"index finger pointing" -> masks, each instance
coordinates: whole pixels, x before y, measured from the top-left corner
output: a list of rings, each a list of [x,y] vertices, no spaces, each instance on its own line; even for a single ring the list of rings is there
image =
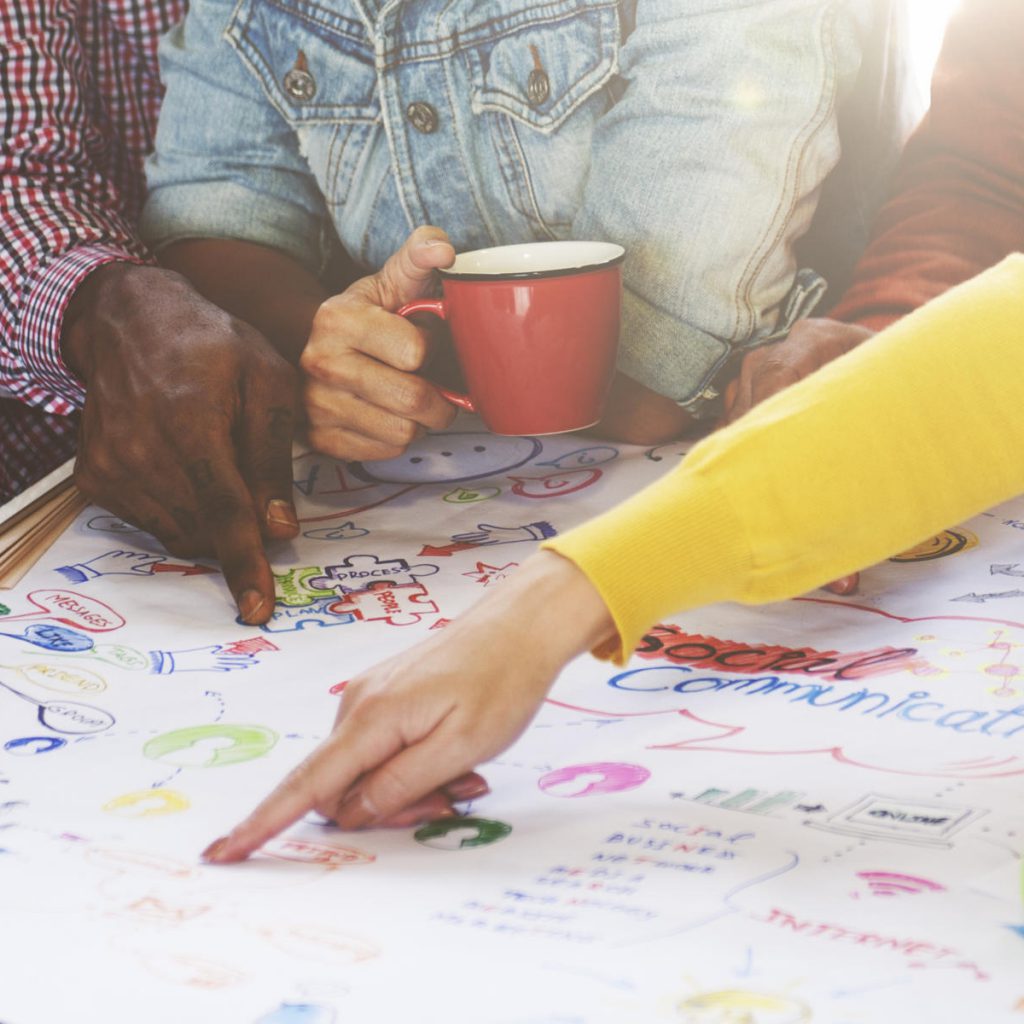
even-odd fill
[[[226,582],[236,601],[243,620],[251,625],[266,622],[272,613],[275,600],[274,579],[263,550],[262,536],[252,499],[231,457],[225,453],[211,452],[211,457],[202,457],[187,463],[185,469],[193,489],[200,521],[212,542]]]
[[[329,737],[287,775],[285,779],[239,824],[226,836],[213,842],[201,855],[202,859],[214,863],[231,863],[244,860],[261,846],[320,805],[335,802],[348,792],[365,770],[372,751],[379,758],[383,755],[378,746],[381,737],[372,734],[372,727],[365,720],[355,729],[343,719]]]

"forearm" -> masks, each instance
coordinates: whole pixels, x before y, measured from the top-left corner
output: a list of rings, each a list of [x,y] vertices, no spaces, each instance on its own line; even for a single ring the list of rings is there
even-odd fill
[[[873,232],[873,240],[857,265],[853,283],[830,315],[878,329],[988,268],[1024,245],[1024,107],[1024,70],[1016,54],[1024,31],[1024,8],[1014,0],[977,0],[952,20],[933,80],[931,110],[907,146],[892,197],[880,213]]]
[[[1024,489],[1024,415],[1024,349],[1018,341],[1024,320],[1024,256],[1015,256],[887,329],[870,341],[760,405],[736,423],[700,443],[674,472],[616,509],[544,545],[573,560],[597,588],[614,617],[624,658],[647,628],[663,616],[702,604],[726,600],[758,603],[791,597],[871,564]]]
[[[284,252],[255,243],[226,239],[192,239],[173,243],[160,252],[161,264],[187,277],[200,293],[218,306],[259,330],[290,363],[296,365],[308,338],[315,313],[328,294],[327,290],[311,272]]]

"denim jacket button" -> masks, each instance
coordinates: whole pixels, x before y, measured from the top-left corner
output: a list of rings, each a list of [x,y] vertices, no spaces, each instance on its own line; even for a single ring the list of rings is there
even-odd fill
[[[527,97],[532,107],[539,107],[547,100],[550,94],[550,82],[547,74],[543,69],[535,68],[529,74],[527,85]]]
[[[314,78],[308,71],[297,68],[293,68],[286,73],[283,79],[283,86],[288,95],[297,101],[310,101],[316,93],[316,82]]]
[[[417,101],[409,104],[406,110],[406,114],[410,122],[416,130],[424,134],[434,133],[438,126],[438,116],[434,107],[429,103],[422,101]]]

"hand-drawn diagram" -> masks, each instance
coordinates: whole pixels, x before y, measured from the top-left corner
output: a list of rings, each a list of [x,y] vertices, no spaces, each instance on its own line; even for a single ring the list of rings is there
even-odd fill
[[[304,535],[269,549],[278,594],[271,621],[258,629],[237,620],[224,580],[214,567],[167,556],[151,537],[98,508],[88,509],[0,607],[0,888],[2,899],[0,1021],[19,1023],[215,1020],[230,1024],[444,1023],[470,1016],[484,1024],[875,1024],[1021,1021],[1024,727],[1023,498],[947,531],[862,573],[859,593],[842,599],[822,592],[769,608],[723,605],[691,611],[653,626],[625,667],[582,656],[565,669],[533,723],[510,749],[481,769],[492,791],[418,827],[345,833],[310,813],[239,868],[202,866],[197,853],[233,826],[328,733],[349,681],[395,650],[442,633],[469,605],[509,577],[537,546],[676,468],[689,442],[639,449],[575,437],[499,438],[463,416],[452,431],[426,436],[397,460],[349,465],[309,452],[294,459],[294,494]],[[545,628],[561,630],[574,609],[551,607]],[[41,965],[60,963],[60,984],[39,985]]]

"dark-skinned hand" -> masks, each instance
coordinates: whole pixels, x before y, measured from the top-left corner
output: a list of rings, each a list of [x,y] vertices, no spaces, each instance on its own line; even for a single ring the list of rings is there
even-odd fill
[[[66,362],[87,386],[74,481],[89,498],[153,535],[177,558],[216,557],[245,623],[265,623],[275,607],[274,579],[263,548],[264,540],[293,538],[299,530],[292,498],[291,450],[297,374],[258,331],[207,301],[179,274],[163,269],[119,263],[100,268],[88,277],[74,297],[65,319],[63,349]]]

